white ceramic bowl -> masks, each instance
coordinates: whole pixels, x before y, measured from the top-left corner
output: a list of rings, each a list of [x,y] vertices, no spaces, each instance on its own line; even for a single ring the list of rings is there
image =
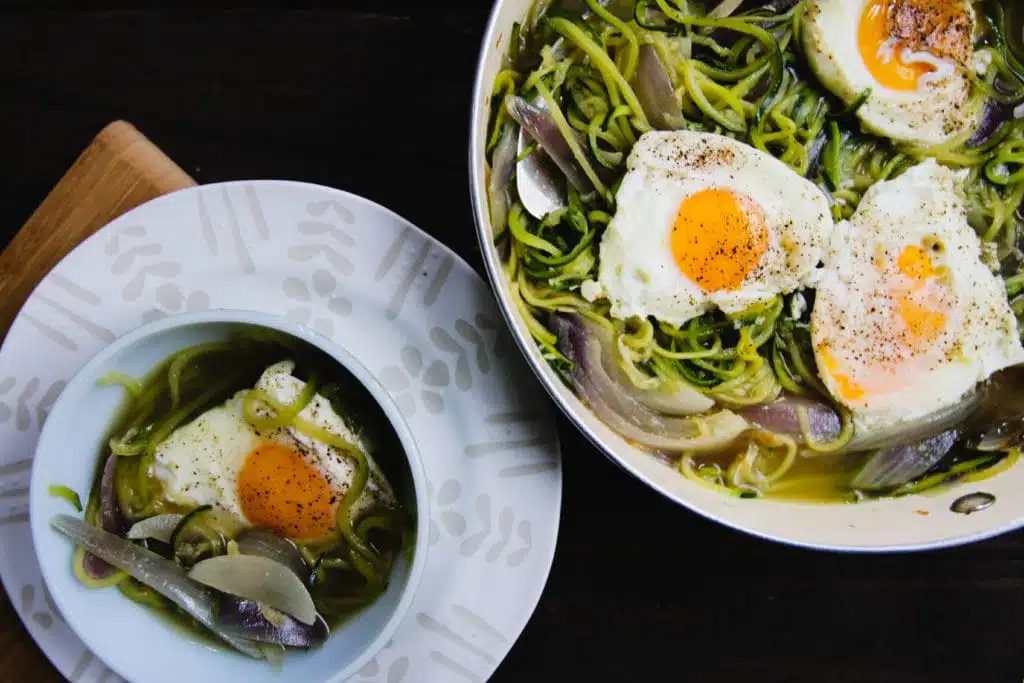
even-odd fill
[[[474,86],[469,150],[470,186],[478,237],[487,274],[516,342],[540,380],[562,410],[597,447],[620,466],[668,498],[711,519],[760,537],[806,547],[848,551],[887,551],[931,549],[978,540],[1024,526],[1024,466],[1019,465],[982,483],[960,485],[930,494],[856,504],[815,505],[771,500],[746,500],[724,496],[683,478],[673,469],[628,443],[597,418],[566,386],[545,362],[512,301],[509,285],[504,276],[498,251],[494,248],[486,194],[488,172],[485,156],[492,87],[515,22],[523,20],[534,0],[497,0],[484,35]],[[994,505],[970,515],[952,513],[950,504],[962,495],[981,490],[997,497]]]
[[[415,442],[395,403],[370,372],[342,348],[318,334],[288,320],[254,312],[214,311],[174,316],[144,325],[121,337],[95,356],[71,379],[50,412],[37,444],[30,489],[30,520],[33,539],[44,578],[62,615],[94,654],[125,679],[142,683],[222,683],[226,681],[332,683],[346,680],[366,664],[388,641],[410,607],[425,565],[429,514],[425,474]],[[116,589],[87,589],[78,582],[71,570],[73,543],[50,527],[50,519],[58,513],[75,513],[66,501],[48,494],[49,485],[65,485],[78,492],[85,501],[109,426],[124,398],[119,388],[97,386],[97,380],[113,369],[140,377],[173,352],[193,343],[223,338],[240,325],[255,325],[281,331],[324,351],[366,388],[384,412],[405,452],[416,504],[416,548],[410,565],[403,558],[396,563],[388,590],[372,605],[331,634],[325,644],[314,651],[289,653],[278,672],[271,664],[246,657],[197,639],[154,613],[128,600]]]

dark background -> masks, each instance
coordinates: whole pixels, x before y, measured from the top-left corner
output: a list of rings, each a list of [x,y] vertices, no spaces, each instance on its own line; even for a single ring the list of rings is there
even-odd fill
[[[462,4],[395,0],[286,3],[157,3],[139,2],[10,2],[0,5],[0,114],[5,162],[0,170],[0,238],[8,241],[96,132],[116,117],[130,120],[200,182],[255,178],[297,179],[343,188],[387,205],[448,244],[482,272],[472,225],[466,166],[470,98],[476,57],[490,6],[486,0]],[[666,501],[611,465],[562,419],[565,489],[560,541],[549,584],[526,630],[492,680],[496,683],[563,680],[594,681],[660,680],[779,683],[910,683],[941,681],[1021,681],[1024,677],[1024,534],[1019,533],[958,549],[900,556],[850,556],[792,549],[754,539],[712,524]],[[0,673],[0,681],[58,681],[39,653],[38,670]],[[0,647],[25,647],[27,635],[0,631]],[[0,622],[12,609],[0,600]]]

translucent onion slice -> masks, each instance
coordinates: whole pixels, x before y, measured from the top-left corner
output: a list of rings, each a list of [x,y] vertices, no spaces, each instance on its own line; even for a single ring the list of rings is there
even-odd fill
[[[840,416],[832,407],[823,402],[802,397],[784,396],[771,403],[751,406],[739,411],[742,416],[765,430],[786,434],[799,440],[803,438],[799,411],[805,410],[811,437],[819,442],[829,442],[835,439],[841,431],[842,423]]]
[[[268,558],[256,555],[237,554],[216,556],[199,562],[193,566],[188,575],[193,580],[228,594],[262,603],[273,609],[284,613],[307,625],[313,625],[317,617],[316,607],[310,594],[303,582],[289,567]]]
[[[505,105],[510,115],[553,161],[577,190],[584,194],[593,190],[593,186],[583,169],[577,161],[571,149],[542,100],[535,104],[515,95],[508,95],[505,99]]]
[[[277,562],[291,569],[298,577],[304,581],[308,579],[310,571],[300,552],[294,543],[269,529],[261,528],[249,528],[236,535],[235,539],[239,552],[243,554],[261,556]]]
[[[669,387],[652,390],[642,389],[635,386],[621,366],[620,361],[616,354],[616,345],[610,330],[588,320],[582,316],[574,316],[574,324],[580,325],[589,337],[599,345],[601,364],[611,380],[622,386],[622,390],[629,393],[635,399],[651,410],[669,415],[691,415],[705,412],[714,407],[714,400],[685,382],[679,382]]]
[[[750,426],[746,420],[730,411],[724,410],[714,414],[700,417],[674,417],[652,411],[609,377],[600,360],[600,350],[598,341],[586,333],[582,326],[569,317],[557,315],[552,317],[551,326],[559,340],[559,349],[574,365],[571,378],[578,395],[602,421],[625,438],[643,446],[665,452],[702,451],[719,449],[729,444]]]
[[[491,222],[495,237],[500,236],[506,227],[509,203],[508,194],[509,186],[516,163],[516,146],[518,135],[514,125],[506,124],[493,154],[487,190]]]
[[[660,130],[675,130],[683,127],[683,114],[669,75],[654,46],[649,43],[639,47],[639,54],[635,90],[642,108],[653,126]]]
[[[940,462],[956,443],[959,436],[957,430],[949,430],[917,443],[891,447],[879,450],[869,457],[849,483],[852,488],[868,491],[889,489],[906,483],[924,474]]]
[[[170,542],[172,535],[182,520],[184,515],[174,513],[167,513],[149,517],[134,524],[127,532],[127,538],[132,540],[153,539],[166,543]]]
[[[214,616],[217,598],[215,593],[203,585],[189,578],[177,564],[132,542],[88,524],[82,520],[68,515],[57,515],[51,521],[51,526],[97,557],[122,570],[167,598],[235,649],[253,658],[262,659],[264,654],[256,645],[249,641],[224,632],[219,627]]]

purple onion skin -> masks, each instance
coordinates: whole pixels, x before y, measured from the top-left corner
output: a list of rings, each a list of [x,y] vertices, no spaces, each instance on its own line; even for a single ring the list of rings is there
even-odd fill
[[[585,194],[593,190],[593,186],[583,169],[577,162],[568,144],[551,115],[544,106],[538,106],[515,95],[507,95],[505,101],[507,110],[512,117],[549,157],[578,191]]]
[[[127,529],[127,525],[117,500],[115,482],[116,471],[119,458],[116,454],[111,454],[105,462],[101,478],[100,491],[100,525],[103,530],[123,537]],[[91,577],[98,580],[107,579],[119,570],[91,553],[85,552],[83,560],[83,569]]]
[[[831,441],[839,435],[842,427],[841,419],[838,413],[825,403],[794,396],[784,396],[772,403],[752,406],[738,411],[742,416],[763,429],[783,433],[796,438],[803,438],[797,409],[802,406],[806,411],[812,437],[818,441]]]
[[[980,123],[975,131],[965,144],[967,148],[977,147],[985,143],[999,128],[1003,123],[1012,119],[1014,106],[990,100],[986,106]]]
[[[673,130],[681,128],[683,124],[683,116],[669,76],[654,46],[646,44],[640,48],[635,87],[636,93],[647,116],[657,130]]]
[[[553,315],[549,321],[549,327],[558,338],[558,349],[575,365],[569,378],[577,395],[595,414],[622,437],[648,449],[659,451],[674,452],[696,449],[714,449],[726,444],[747,427],[748,423],[737,415],[723,412],[718,416],[712,416],[717,425],[709,435],[694,436],[691,418],[679,417],[656,412],[639,401],[634,394],[610,377],[600,361],[600,341],[590,337],[577,315]]]
[[[270,623],[262,613],[256,602],[225,594],[219,599],[217,620],[219,625],[227,632],[235,636],[266,644],[281,645],[286,647],[305,648],[319,647],[329,636],[329,627],[322,617],[318,616],[314,625],[305,625],[283,614],[284,624],[279,628]]]
[[[115,482],[117,466],[119,461],[119,456],[112,454],[105,463],[100,486],[100,509],[102,528],[108,532],[123,536],[126,532],[128,527],[117,498]]]
[[[958,430],[952,429],[918,442],[881,449],[871,456],[850,482],[852,488],[863,490],[885,490],[907,483],[926,473],[938,464],[955,446],[959,437]]]

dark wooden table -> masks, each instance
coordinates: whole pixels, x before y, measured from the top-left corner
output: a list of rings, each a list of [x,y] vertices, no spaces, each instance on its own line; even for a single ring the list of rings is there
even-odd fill
[[[6,243],[93,135],[114,118],[128,118],[200,182],[247,178],[299,179],[348,189],[391,207],[445,242],[480,270],[469,202],[466,155],[472,75],[489,1],[428,3],[411,0],[324,0],[317,2],[232,2],[178,3],[22,0],[0,8],[0,110],[5,152],[0,174],[0,234]],[[1024,532],[949,551],[897,556],[850,556],[798,550],[763,542],[715,525],[664,500],[610,464],[563,419],[565,492],[560,542],[549,584],[532,620],[492,681],[674,681],[792,683],[912,683],[940,681],[1021,681],[1024,676]],[[42,683],[61,680],[25,633],[5,597],[0,603],[0,681]]]

